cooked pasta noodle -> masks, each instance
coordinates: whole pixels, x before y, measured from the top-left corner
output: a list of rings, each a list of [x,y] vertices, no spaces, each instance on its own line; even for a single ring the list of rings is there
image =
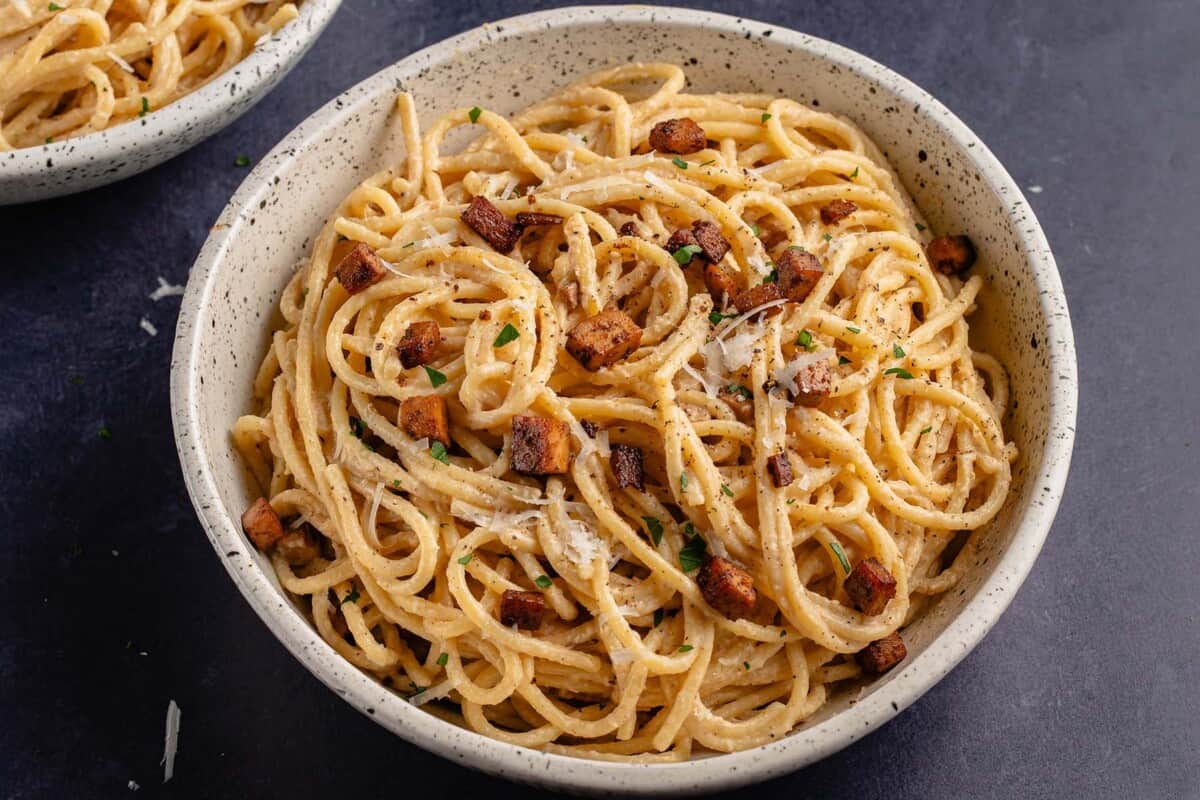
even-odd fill
[[[28,147],[99,131],[146,115],[193,91],[246,57],[258,42],[297,16],[296,4],[283,0],[0,0],[0,150]]]
[[[632,64],[591,76],[509,118],[480,108],[453,110],[420,133],[414,100],[403,93],[396,104],[406,158],[363,182],[342,202],[281,297],[282,318],[254,386],[256,413],[239,419],[232,435],[275,513],[319,533],[322,555],[297,568],[277,551],[271,557],[281,585],[311,611],[317,630],[338,653],[418,703],[488,736],[521,745],[598,759],[684,760],[697,750],[734,751],[783,737],[823,705],[835,687],[861,675],[853,654],[900,628],[959,579],[974,540],[952,558],[957,532],[983,527],[1005,501],[1015,449],[1001,429],[1008,379],[997,360],[969,349],[967,321],[982,281],[936,273],[923,252],[930,235],[880,152],[853,123],[787,99],[751,94],[688,95],[683,70],[668,64]],[[787,247],[802,247],[823,261],[824,275],[803,302],[774,304],[741,315],[713,304],[696,262],[684,267],[663,245],[671,233],[698,220],[714,222],[732,246],[722,261],[744,287],[761,285]],[[644,330],[638,350],[616,363],[590,372],[563,349],[568,330],[604,308],[621,308]],[[567,474],[530,478],[511,469],[514,415],[551,417],[569,425],[575,451]],[[697,551],[724,556],[751,574],[759,599],[754,613],[735,619],[716,612],[696,583]],[[511,254],[496,253],[460,216],[474,196],[487,196],[505,215],[531,211],[560,216],[563,222],[527,229]],[[847,601],[844,586],[850,566],[870,556],[895,576],[896,594],[878,615],[862,614]],[[433,393],[448,401],[452,448],[409,436],[397,419],[402,400]],[[674,117],[701,124],[708,146],[681,159],[649,151],[651,126]],[[365,243],[384,259],[389,274],[363,291],[348,294],[333,269],[354,243]],[[436,321],[445,343],[429,368],[403,368],[396,346],[414,321]],[[546,618],[535,631],[500,624],[496,616],[506,589],[542,593]],[[794,405],[782,390],[802,365],[829,364],[834,385],[818,407]],[[609,462],[616,444],[636,445],[645,456],[645,489],[618,488]],[[455,154],[442,146],[447,134],[474,123],[483,133]],[[766,460],[786,452],[796,480],[776,488]],[[829,225],[818,211],[834,198],[852,202],[858,210]]]

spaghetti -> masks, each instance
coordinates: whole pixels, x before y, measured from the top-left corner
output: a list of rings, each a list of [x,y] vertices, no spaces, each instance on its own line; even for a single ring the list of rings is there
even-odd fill
[[[8,0],[0,4],[0,151],[28,147],[95,132],[141,117],[190,93],[245,58],[260,41],[297,16],[296,4],[282,0],[55,0]]]
[[[924,249],[931,236],[877,148],[850,122],[782,98],[745,94],[687,95],[683,70],[668,64],[634,64],[593,75],[510,118],[479,108],[450,112],[421,134],[412,97],[397,98],[406,160],[364,181],[337,209],[281,298],[282,320],[253,387],[258,411],[237,421],[232,438],[289,533],[270,555],[280,583],[308,608],[322,637],[345,658],[440,716],[509,743],[596,759],[687,760],[695,750],[734,751],[783,737],[823,705],[833,688],[862,674],[858,653],[893,634],[960,578],[976,540],[955,535],[988,523],[1006,498],[1015,451],[1001,429],[1008,379],[996,359],[969,349],[967,321],[982,281],[935,272]],[[741,313],[705,284],[701,244],[663,247],[675,231],[711,222],[730,247],[719,262],[744,293],[779,280],[788,249],[815,256],[823,271],[803,301],[768,300]],[[568,331],[616,308],[642,329],[638,347],[614,363],[587,367],[567,350]],[[566,473],[532,477],[514,470],[517,418],[553,420],[568,429],[573,453]],[[539,215],[507,254],[495,251],[462,216],[475,197],[487,197],[506,220],[523,211]],[[405,401],[433,396],[447,403],[450,441],[409,435]],[[687,119],[703,127],[698,151],[670,157],[647,146],[656,124]],[[359,242],[377,254],[387,273],[349,294],[334,270]],[[711,596],[713,555],[753,584],[753,607],[730,615],[740,596]],[[443,339],[431,362],[407,367],[410,327],[434,322]],[[870,613],[856,609],[864,587],[848,579],[864,563],[895,585]],[[814,364],[828,371],[831,385],[816,404],[792,403],[787,390]],[[540,622],[502,624],[511,593],[546,611]],[[454,155],[442,150],[448,133],[474,123],[484,132]],[[622,477],[630,459],[614,457],[620,445],[644,471],[643,489]]]

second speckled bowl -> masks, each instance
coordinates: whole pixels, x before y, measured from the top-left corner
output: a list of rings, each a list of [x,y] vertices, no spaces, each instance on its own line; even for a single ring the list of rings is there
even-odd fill
[[[930,95],[895,73],[860,55],[814,37],[749,21],[691,10],[638,7],[565,8],[511,19],[472,31],[416,53],[344,93],[304,122],[255,168],[218,221],[193,270],[179,321],[172,373],[172,404],[177,443],[190,494],[215,549],[243,594],[277,637],[319,678],[354,706],[403,738],[454,761],[512,779],[575,792],[597,793],[694,794],[775,777],[815,761],[866,735],[921,696],[967,654],[999,618],[1030,569],[1048,533],[1064,486],[1072,448],[1076,401],[1076,367],[1071,329],[1059,276],[1041,229],[1013,180],[977,137]],[[879,144],[936,230],[968,231],[979,246],[987,287],[971,329],[976,341],[1003,360],[1014,377],[1008,432],[1021,450],[1010,500],[988,529],[975,564],[956,591],[942,597],[904,634],[911,654],[906,663],[853,698],[843,692],[796,732],[772,744],[733,754],[700,757],[688,763],[641,765],[586,761],[496,742],[420,711],[336,655],[280,589],[268,564],[245,540],[237,520],[252,496],[228,433],[235,418],[250,407],[250,388],[280,291],[329,212],[362,178],[399,159],[391,112],[398,88],[414,93],[425,123],[447,110],[476,104],[509,114],[580,75],[632,60],[661,60],[685,64],[694,90],[777,92],[855,119]],[[267,698],[263,704],[288,702],[286,697]]]

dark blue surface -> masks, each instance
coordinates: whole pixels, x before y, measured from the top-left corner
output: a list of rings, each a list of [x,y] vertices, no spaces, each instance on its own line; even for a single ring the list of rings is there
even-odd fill
[[[1200,203],[1200,3],[1069,3],[780,3],[746,0],[695,5],[754,17],[834,40],[880,61],[928,88],[977,131],[1025,188],[1057,255],[1075,323],[1081,377],[1078,440],[1066,498],[1043,555],[1008,613],[974,653],[916,705],[876,734],[811,768],[743,795],[759,798],[1200,797],[1200,347],[1196,342],[1200,281],[1196,241]],[[482,22],[555,3],[347,0],[319,43],[275,92],[229,129],[179,158],[122,184],[61,200],[0,210],[0,510],[4,562],[0,640],[0,794],[13,798],[129,796],[128,780],[142,784],[138,797],[438,797],[448,791],[494,799],[538,794],[445,763],[389,735],[326,690],[273,639],[229,582],[193,514],[179,473],[168,410],[168,364],[179,298],[149,301],[159,275],[181,284],[213,221],[247,171],[233,165],[239,153],[255,159],[334,94],[417,49]],[[171,697],[184,709],[175,779],[164,790],[160,762],[166,704]],[[138,326],[143,316],[160,331],[152,338]]]

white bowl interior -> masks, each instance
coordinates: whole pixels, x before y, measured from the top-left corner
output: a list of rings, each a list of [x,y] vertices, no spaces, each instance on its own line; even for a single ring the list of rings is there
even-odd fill
[[[28,202],[65,195],[105,185],[142,172],[186,150],[235,121],[285,77],[316,40],[339,6],[342,0],[302,0],[298,17],[258,45],[247,57],[200,88],[145,116],[88,135],[0,153],[0,205]]]
[[[505,21],[416,54],[345,93],[299,128],[255,169],[225,212],[192,277],[180,324],[173,389],[177,434],[191,491],[215,545],[248,597],[279,637],[328,683],[359,706],[402,735],[441,753],[470,751],[474,765],[514,777],[577,789],[680,792],[702,783],[708,790],[791,771],[857,739],[911,702],[961,659],[998,617],[1032,564],[1053,518],[1069,458],[1074,418],[1074,355],[1065,303],[1050,253],[1036,221],[1010,178],[966,127],[923,91],[871,61],[818,39],[729,17],[665,9],[564,9]],[[284,599],[266,562],[245,544],[235,521],[253,494],[228,436],[231,423],[249,407],[249,387],[266,344],[279,293],[328,213],[362,178],[402,156],[391,109],[397,89],[414,93],[424,124],[450,109],[478,105],[508,114],[584,73],[633,60],[666,60],[685,65],[693,91],[753,91],[785,95],[852,118],[880,145],[936,231],[969,233],[977,245],[988,286],[972,326],[974,342],[1000,358],[1015,379],[1006,432],[1021,450],[1010,499],[985,534],[985,542],[967,578],[905,632],[911,655],[905,666],[859,692],[843,692],[800,731],[777,744],[688,766],[631,769],[625,765],[580,763],[493,743],[418,714],[401,699],[363,689],[364,681],[304,628],[308,625]]]

